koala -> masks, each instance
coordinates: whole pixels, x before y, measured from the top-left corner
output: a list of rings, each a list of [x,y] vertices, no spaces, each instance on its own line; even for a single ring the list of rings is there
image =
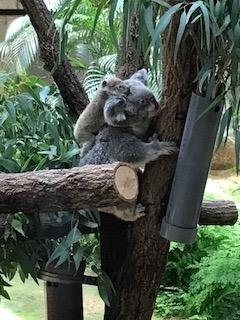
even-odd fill
[[[119,97],[127,95],[130,90],[124,85],[122,80],[116,77],[110,77],[102,82],[101,87],[97,92],[94,98],[86,107],[79,117],[74,128],[74,136],[77,142],[80,143],[90,142],[94,141],[96,133],[102,128],[104,124],[103,109],[105,103],[109,96],[119,96]]]
[[[93,142],[88,143],[88,147],[82,155],[79,165],[104,164],[118,162],[127,162],[135,169],[143,167],[149,162],[155,160],[161,155],[168,155],[178,150],[174,143],[170,142],[160,142],[155,136],[150,139],[150,142],[145,142],[140,139],[144,136],[148,128],[151,118],[158,114],[158,104],[152,92],[146,87],[147,83],[147,71],[143,69],[135,73],[130,79],[123,81],[124,84],[129,90],[127,95],[111,95],[106,100],[101,113],[103,119],[101,123],[107,124],[107,127],[97,128],[101,130]],[[119,218],[128,221],[134,221],[145,214],[145,208],[140,204],[124,204],[118,207],[114,206],[106,208],[97,208],[106,212],[112,213]]]
[[[91,149],[80,159],[79,166],[98,164],[114,163],[119,161],[128,163],[135,169],[146,165],[148,162],[156,160],[160,155],[168,155],[177,151],[178,149],[173,142],[160,142],[155,135],[153,136],[148,143],[144,142],[134,135],[123,128],[109,126],[102,129],[96,137],[95,142]],[[145,208],[140,204],[133,203],[135,204],[123,204],[117,207],[115,206],[105,208],[97,208],[103,211],[111,213],[123,220],[128,221],[134,221],[145,215]]]
[[[143,69],[133,74],[128,80],[123,81],[115,77],[103,81],[102,86],[91,103],[87,106],[78,119],[74,129],[74,134],[75,138],[78,143],[85,143],[89,144],[83,148],[82,155],[86,153],[92,145],[98,131],[106,124],[113,126],[125,127],[129,127],[135,135],[142,137],[146,132],[150,123],[150,119],[158,114],[158,104],[152,92],[146,87],[147,81],[147,71]]]

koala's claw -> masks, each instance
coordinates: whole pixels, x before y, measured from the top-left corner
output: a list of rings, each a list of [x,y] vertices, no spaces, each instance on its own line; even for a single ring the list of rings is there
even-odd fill
[[[162,150],[163,152],[164,150],[164,154],[168,155],[169,154],[175,153],[179,151],[179,149],[176,144],[177,143],[173,142],[162,141],[161,143],[160,141],[160,146]]]
[[[159,134],[158,133],[154,133],[153,136],[152,136],[148,138],[148,142],[160,141],[159,140]]]
[[[141,203],[137,203],[135,208],[135,212],[136,218],[137,219],[141,217],[146,215],[145,208]]]

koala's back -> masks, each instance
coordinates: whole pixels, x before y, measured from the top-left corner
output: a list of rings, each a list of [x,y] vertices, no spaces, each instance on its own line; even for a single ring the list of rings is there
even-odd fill
[[[93,146],[84,157],[80,159],[79,165],[81,166],[89,164],[101,164],[117,162],[117,161],[131,163],[141,161],[145,155],[145,151],[142,145],[142,141],[133,135],[125,132],[123,128],[111,127],[104,127],[99,133],[96,137],[95,142]]]

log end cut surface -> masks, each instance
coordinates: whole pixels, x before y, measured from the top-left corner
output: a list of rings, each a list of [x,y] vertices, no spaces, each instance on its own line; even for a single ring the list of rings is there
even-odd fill
[[[136,173],[134,170],[127,166],[120,165],[117,169],[115,175],[115,187],[118,193],[120,198],[126,201],[132,201],[136,199],[138,194],[139,185],[138,182],[138,178]]]

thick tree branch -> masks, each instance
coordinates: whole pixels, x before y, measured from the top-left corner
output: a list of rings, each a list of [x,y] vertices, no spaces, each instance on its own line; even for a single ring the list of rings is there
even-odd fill
[[[52,17],[43,0],[21,0],[24,9],[29,16],[32,24],[37,34],[39,43],[41,60],[42,59],[46,68],[50,73],[57,60],[59,53],[59,37],[54,24],[51,29],[49,28],[52,21]],[[55,81],[65,102],[69,107],[72,114],[73,114],[76,118],[88,103],[88,98],[78,77],[71,66],[68,60],[64,59],[59,65],[53,75]]]
[[[123,202],[133,202],[136,198],[138,194],[138,179],[135,171],[126,165],[117,163],[118,164],[112,164],[96,166],[86,166],[78,168],[55,170],[45,170],[33,172],[4,174],[0,174],[0,213],[12,213],[21,211],[25,213],[52,212],[67,210],[74,210],[84,208],[105,207],[119,204]]]

